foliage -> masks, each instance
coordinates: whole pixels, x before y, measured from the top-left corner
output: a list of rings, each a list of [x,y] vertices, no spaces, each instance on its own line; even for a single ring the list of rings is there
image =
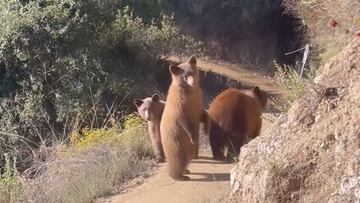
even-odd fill
[[[140,125],[144,125],[144,120],[140,117],[135,114],[129,114],[125,116],[123,120],[124,120],[123,123],[124,129],[129,129],[140,126]]]
[[[145,125],[135,125],[125,130],[115,127],[107,129],[82,129],[80,133],[82,137],[75,142],[73,146],[60,145],[54,150],[52,156],[35,168],[34,176],[30,179],[26,179],[22,185],[23,189],[20,194],[21,200],[28,202],[91,202],[97,197],[111,193],[116,188],[131,179],[137,176],[147,169],[152,166],[152,162],[148,159],[153,157],[149,137]]]
[[[136,153],[137,156],[142,157],[154,157],[152,148],[146,125],[142,124],[143,125],[139,125],[129,128],[128,128],[120,135],[119,140],[124,146],[126,146],[131,149],[131,151]]]
[[[306,71],[304,76],[303,77],[294,69],[286,65],[282,66],[275,62],[274,64],[275,70],[275,74],[273,79],[275,83],[286,90],[288,90],[288,94],[285,99],[280,99],[274,98],[272,99],[274,104],[275,104],[275,108],[281,112],[286,112],[290,107],[293,102],[301,97],[312,79],[313,79],[314,74],[313,73],[313,69],[308,69],[310,70]]]
[[[156,62],[159,56],[175,51],[185,52],[197,48],[197,43],[190,38],[182,35],[173,23],[173,17],[161,13],[156,9],[147,14],[138,10],[146,6],[150,9],[151,5],[144,2],[110,0],[106,1],[86,0],[48,0],[34,1],[5,0],[0,2],[0,86],[0,130],[2,137],[0,141],[0,153],[12,153],[20,158],[21,170],[26,168],[30,159],[25,160],[24,157],[29,157],[33,148],[43,145],[50,146],[67,138],[71,131],[86,127],[93,128],[102,128],[108,121],[107,114],[109,109],[123,114],[127,109],[123,104],[129,102],[135,95],[147,91],[143,87],[152,80]],[[143,16],[148,16],[144,21],[131,12]],[[0,156],[0,165],[4,162],[4,157]]]
[[[25,201],[44,202],[72,202],[76,203],[85,202],[91,202],[97,197],[109,194],[114,191],[114,186],[118,186],[135,177],[148,168],[151,164],[145,156],[137,156],[141,153],[134,151],[134,146],[125,146],[120,140],[115,139],[99,140],[86,148],[73,148],[63,149],[62,153],[69,155],[65,158],[48,160],[42,167],[47,169],[40,175],[28,181],[24,186],[24,192],[22,196]]]
[[[147,129],[144,120],[134,114],[130,114],[123,117],[123,122],[124,128],[123,130],[116,126],[111,128],[90,129],[86,128],[80,130],[80,133],[74,132],[70,136],[71,142],[74,147],[80,149],[87,149],[97,145],[100,143],[108,143],[115,142],[127,149],[128,149],[138,156],[141,157],[149,157],[153,156],[151,145]]]
[[[125,3],[125,4],[134,9],[134,13],[137,17],[138,16],[148,23],[149,22],[155,18],[159,18],[161,13],[163,10],[163,1],[161,0],[126,0]]]
[[[238,29],[238,27],[247,27],[243,25],[252,25],[257,24],[260,26],[265,26],[265,23],[263,21],[264,17],[268,16],[274,10],[280,10],[280,1],[262,0],[255,2],[251,0],[235,0],[227,1],[205,0],[207,1],[199,0],[188,0],[180,1],[172,0],[168,0],[163,3],[174,11],[180,15],[185,15],[188,19],[193,20],[204,14],[209,15],[208,10],[213,10],[217,9],[218,11],[212,13],[216,15],[227,13],[226,18],[230,21],[224,21],[222,25],[218,25],[229,31],[233,29]],[[223,20],[221,17],[217,20]]]
[[[184,0],[180,1],[174,0],[165,0],[164,4],[166,8],[175,13],[175,18],[184,32],[204,41],[203,50],[205,56],[218,60],[225,60],[238,63],[245,67],[265,72],[270,72],[273,59],[286,63],[293,63],[294,59],[294,55],[285,57],[284,53],[299,48],[303,42],[303,33],[297,26],[297,20],[283,13],[283,9],[281,5],[282,0],[225,0],[221,1],[213,0]]]
[[[6,156],[6,160],[4,169],[4,173],[0,176],[0,202],[7,202],[11,203],[12,202],[16,202],[20,195],[22,190],[20,182],[16,179],[16,175],[15,158],[13,166],[11,165],[9,156],[7,154]]]
[[[73,139],[73,144],[74,146],[79,148],[82,147],[88,147],[96,144],[105,139],[108,139],[115,138],[116,134],[117,134],[116,130],[110,129],[101,128],[99,129],[91,129],[85,128],[81,130],[81,138],[77,139]]]

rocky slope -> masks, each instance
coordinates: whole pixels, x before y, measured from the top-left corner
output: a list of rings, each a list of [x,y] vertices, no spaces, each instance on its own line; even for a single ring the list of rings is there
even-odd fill
[[[280,117],[275,124],[260,136],[241,149],[239,164],[232,169],[231,176],[232,199],[237,202],[360,202],[360,40],[355,39],[337,56],[326,65],[302,98],[297,101],[286,115]]]

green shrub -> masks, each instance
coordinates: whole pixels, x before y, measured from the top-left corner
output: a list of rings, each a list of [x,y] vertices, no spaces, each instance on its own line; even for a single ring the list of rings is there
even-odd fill
[[[194,40],[181,34],[174,24],[172,16],[159,13],[158,9],[152,10],[150,15],[143,13],[138,10],[145,6],[151,10],[151,5],[157,2],[143,2],[110,0],[106,1],[88,0],[53,0],[31,1],[3,0],[0,5],[0,132],[5,134],[4,141],[0,141],[0,150],[1,154],[10,152],[19,157],[28,157],[33,156],[28,146],[35,149],[40,143],[49,145],[66,140],[68,135],[75,129],[88,128],[101,128],[108,123],[107,116],[109,104],[113,104],[113,111],[125,112],[129,109],[124,104],[130,103],[133,97],[146,91],[143,87],[154,80],[155,64],[159,57],[173,51],[188,52],[197,46]],[[25,170],[31,163],[31,159],[26,159],[18,170]],[[132,13],[147,17],[153,16],[157,18],[143,20]],[[0,155],[0,169],[4,162],[4,158]]]
[[[90,147],[99,143],[103,141],[104,140],[115,139],[116,137],[120,132],[114,129],[107,129],[103,128],[99,129],[89,129],[85,128],[81,130],[81,138],[78,139],[73,141],[74,146],[78,148],[85,147]]]
[[[125,129],[119,137],[119,141],[127,148],[128,148],[133,152],[135,152],[137,156],[142,157],[154,157],[152,148],[146,125],[138,125],[138,126],[126,129]]]
[[[16,173],[15,162],[12,167],[9,157],[6,153],[6,160],[4,169],[4,173],[0,176],[0,202],[8,203],[17,202],[19,197],[20,197],[22,189],[22,187],[20,183],[17,179],[16,177]]]
[[[125,116],[124,117],[124,121],[123,123],[124,129],[128,129],[135,128],[141,125],[144,125],[145,123],[143,119],[135,114],[129,114]]]
[[[79,133],[75,131],[70,135],[71,144],[75,147],[79,149],[85,149],[90,148],[99,144],[100,143],[108,143],[115,142],[120,145],[124,148],[129,149],[133,153],[140,157],[148,157],[153,156],[151,145],[146,125],[143,119],[134,114],[130,114],[123,117],[123,124],[124,128],[122,129],[115,127],[110,128],[90,129],[87,128],[81,129]]]

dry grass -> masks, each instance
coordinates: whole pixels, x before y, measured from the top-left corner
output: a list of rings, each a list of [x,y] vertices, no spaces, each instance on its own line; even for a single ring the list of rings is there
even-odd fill
[[[62,202],[71,203],[90,202],[96,197],[113,192],[115,186],[135,177],[142,171],[146,170],[152,163],[149,159],[151,155],[151,148],[146,129],[144,125],[136,125],[128,128],[121,132],[116,129],[107,130],[109,136],[103,136],[101,141],[95,138],[96,144],[81,145],[81,147],[57,151],[57,157],[47,162],[43,167],[46,168],[45,172],[26,184],[24,196],[26,200],[32,200],[36,202]],[[94,134],[99,133],[95,130]]]
[[[314,54],[320,55],[321,60],[325,62],[329,59],[337,54],[354,38],[358,38],[357,33],[360,33],[360,1],[326,0],[301,1],[293,0],[284,0],[283,3],[288,10],[288,11],[293,13],[300,18],[312,41],[312,48],[311,52]]]
[[[95,129],[87,131],[88,135],[87,139],[83,139],[73,146],[60,145],[57,147],[48,150],[47,160],[43,163],[35,166],[24,173],[32,177],[25,176],[16,178],[13,176],[9,179],[2,178],[0,182],[0,202],[61,202],[72,203],[91,202],[94,198],[114,192],[118,186],[135,177],[152,166],[154,162],[150,160],[152,153],[149,138],[146,127],[142,122],[135,125],[128,124],[127,129],[121,130],[116,128],[108,129]],[[4,182],[13,189],[8,187],[1,191]],[[18,190],[17,186],[23,190],[15,194]]]
[[[91,202],[94,198],[113,192],[114,186],[125,182],[125,181],[137,176],[139,172],[143,171],[149,166],[149,162],[144,162],[144,159],[138,157],[133,153],[125,149],[117,149],[104,145],[94,148],[88,152],[80,154],[68,159],[51,161],[46,164],[47,170],[44,174],[27,183],[24,196],[26,201],[31,200],[35,202]]]
[[[301,77],[297,71],[291,67],[286,65],[282,66],[275,62],[274,65],[275,70],[275,74],[273,80],[275,84],[284,89],[288,91],[288,93],[285,98],[280,98],[274,97],[270,99],[275,108],[276,109],[281,112],[287,112],[289,109],[292,103],[298,99],[303,95],[306,88],[309,85],[313,78],[312,72],[312,68],[306,72],[304,77]]]
[[[360,145],[359,135],[360,129],[358,124],[360,120],[359,113],[359,96],[358,92],[360,85],[359,81],[360,71],[353,67],[358,67],[360,46],[359,42],[354,40],[354,43],[349,44],[345,49],[324,68],[324,73],[317,79],[318,83],[306,89],[305,93],[291,108],[287,115],[282,115],[269,130],[243,148],[240,157],[240,163],[236,172],[238,187],[234,192],[239,201],[234,202],[355,202],[359,201],[358,193],[360,185],[357,180],[360,173],[359,163]]]

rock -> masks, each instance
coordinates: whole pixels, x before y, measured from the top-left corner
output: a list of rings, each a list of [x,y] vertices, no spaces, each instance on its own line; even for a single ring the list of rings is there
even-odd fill
[[[239,158],[239,162],[231,171],[231,197],[234,202],[360,202],[360,69],[355,67],[360,67],[360,41],[353,41],[336,57],[326,64],[320,76],[316,77],[316,82],[302,98],[295,102],[286,115],[279,118],[271,128],[242,148]]]

